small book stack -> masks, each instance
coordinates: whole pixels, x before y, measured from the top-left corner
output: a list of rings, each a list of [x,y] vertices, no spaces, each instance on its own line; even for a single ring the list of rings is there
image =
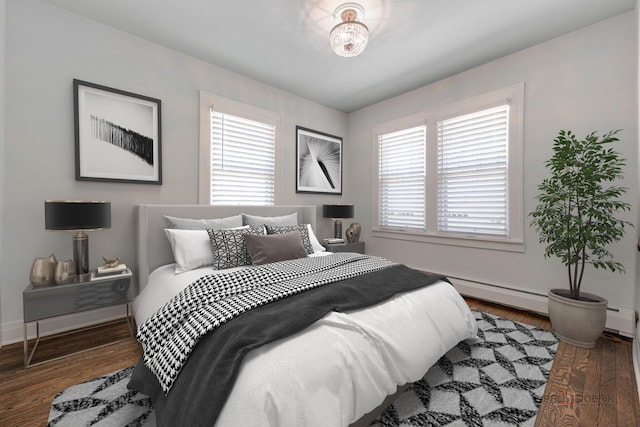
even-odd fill
[[[101,266],[97,268],[97,270],[92,271],[91,276],[91,280],[95,280],[106,279],[112,278],[124,275],[130,275],[131,273],[130,269],[128,268],[126,264],[122,263],[114,267],[109,267]]]
[[[340,238],[325,238],[323,240],[326,245],[345,245],[346,243],[344,239]]]

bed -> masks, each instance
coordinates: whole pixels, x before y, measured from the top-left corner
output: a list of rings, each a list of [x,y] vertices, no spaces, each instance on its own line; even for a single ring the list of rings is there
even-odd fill
[[[417,272],[387,260],[356,254],[330,254],[322,250],[314,236],[317,206],[214,206],[192,205],[139,205],[137,209],[136,270],[140,292],[134,303],[134,313],[145,355],[136,367],[130,387],[153,397],[157,425],[214,425],[222,427],[244,426],[367,426],[405,385],[420,379],[439,358],[460,341],[475,336],[475,320],[463,299],[444,278]],[[234,267],[213,272],[212,265],[192,265],[176,274],[183,261],[176,250],[176,241],[170,242],[166,216],[193,220],[231,218],[241,214],[254,219],[296,217],[300,234],[309,229],[306,256],[252,267]],[[182,332],[175,334],[180,346],[189,343],[188,356],[176,355],[159,344],[168,342],[169,338],[147,339],[150,330],[159,335],[166,335],[157,319],[176,315],[176,300],[199,301],[201,287],[206,288],[212,279],[217,282],[237,281],[236,276],[250,277],[285,276],[281,283],[295,283],[296,291],[240,314],[232,320],[221,322],[209,318],[204,323],[216,326],[213,332],[200,332],[197,339],[182,340]],[[305,292],[299,292],[301,278],[296,269],[310,266],[315,269],[341,269],[340,280],[325,280],[328,284],[304,284]],[[330,307],[310,320],[297,317],[313,311],[331,297]],[[157,366],[171,366],[176,372],[159,374]],[[264,330],[277,329],[279,335],[264,337]],[[201,236],[202,232],[180,234]]]

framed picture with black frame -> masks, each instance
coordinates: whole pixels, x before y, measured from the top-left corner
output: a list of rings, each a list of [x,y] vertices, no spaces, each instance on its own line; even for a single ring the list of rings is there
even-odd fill
[[[296,125],[296,192],[303,193],[342,194],[343,138],[302,127]]]
[[[162,185],[161,135],[161,100],[75,79],[73,79],[75,126],[75,158],[76,180],[136,183]]]

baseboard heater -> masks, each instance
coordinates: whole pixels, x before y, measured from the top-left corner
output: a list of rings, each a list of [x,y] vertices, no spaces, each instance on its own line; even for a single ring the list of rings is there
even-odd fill
[[[462,295],[540,314],[548,316],[547,299],[547,295],[536,292],[527,290],[516,289],[505,286],[480,282],[448,275],[445,275],[451,282],[458,291]],[[635,335],[635,314],[634,310],[623,308],[608,306],[606,328],[610,331],[618,333],[623,336],[633,338]]]

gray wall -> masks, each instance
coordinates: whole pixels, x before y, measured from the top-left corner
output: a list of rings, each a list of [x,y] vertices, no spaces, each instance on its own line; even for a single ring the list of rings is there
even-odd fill
[[[636,68],[636,76],[637,80],[635,88],[636,102],[640,103],[640,2],[636,1],[635,15],[636,29],[636,57],[637,61]],[[635,281],[636,285],[635,306],[636,313],[640,313],[640,254],[636,251],[636,274]],[[640,208],[636,212],[636,237],[637,247],[640,251]],[[639,134],[638,143],[637,165],[640,165],[640,136]],[[638,345],[639,341],[637,341],[634,350],[640,358],[640,346]],[[638,195],[640,199],[640,182],[638,184]],[[640,332],[637,328],[636,330],[636,335]],[[636,372],[636,377],[637,377],[640,372]],[[637,111],[640,114],[640,106]],[[635,340],[639,339],[637,335]],[[640,115],[638,120],[640,121]],[[640,176],[637,178],[640,180]]]
[[[636,224],[638,217],[638,159],[637,44],[635,11],[624,14],[525,50],[353,113],[349,117],[349,140],[358,145],[363,162],[357,177],[363,188],[372,187],[373,165],[370,160],[375,146],[373,131],[375,124],[406,116],[520,82],[525,82],[524,161],[524,213],[532,211],[536,204],[537,185],[548,174],[542,163],[551,156],[552,142],[560,129],[571,129],[581,137],[592,131],[604,131],[621,128],[621,141],[616,147],[628,161],[624,185],[630,188],[627,198],[633,209],[623,217]],[[372,253],[395,259],[419,268],[477,281],[545,294],[549,288],[566,287],[566,270],[558,261],[543,259],[543,249],[525,217],[525,253],[506,252],[374,238],[370,234],[371,211],[360,217],[366,231],[367,250]],[[635,230],[629,229],[624,239],[613,248],[614,256],[626,266],[627,274],[622,275],[590,270],[583,284],[583,290],[596,293],[608,298],[611,305],[634,309],[636,271]],[[354,201],[357,206],[371,206],[372,192],[361,192]]]
[[[357,185],[347,175],[344,196],[299,195],[295,193],[295,126],[299,125],[346,137],[347,119],[345,114],[252,80],[218,67],[126,34],[36,0],[8,0],[6,26],[6,156],[3,169],[6,181],[2,227],[2,250],[4,254],[0,268],[1,313],[4,326],[12,331],[21,326],[22,312],[21,294],[28,281],[28,274],[33,258],[53,253],[60,259],[72,258],[71,234],[61,232],[45,232],[42,202],[46,199],[104,199],[112,201],[112,226],[110,230],[89,233],[90,262],[93,269],[101,262],[101,256],[112,258],[117,256],[133,266],[134,258],[134,205],[142,203],[198,203],[198,93],[203,90],[280,113],[282,129],[280,165],[283,182],[280,198],[282,204],[318,204],[347,200]],[[162,134],[163,186],[76,181],[74,171],[74,132],[72,82],[75,78],[161,99],[162,103]],[[321,219],[318,234],[325,238],[331,234],[331,222]],[[347,158],[355,155],[349,147],[344,153]],[[5,342],[16,337],[5,336]]]
[[[6,4],[5,0],[0,0],[0,90],[0,242],[4,241],[3,236],[3,227],[4,197],[5,177],[4,179],[5,161],[4,155],[5,147],[5,58],[5,31],[6,23],[5,14]],[[2,312],[1,308],[2,294],[1,290],[4,282],[4,278],[0,276],[0,319],[2,319]],[[0,265],[2,265],[3,255],[3,248],[0,244]],[[0,328],[0,346],[2,342],[2,328]]]

